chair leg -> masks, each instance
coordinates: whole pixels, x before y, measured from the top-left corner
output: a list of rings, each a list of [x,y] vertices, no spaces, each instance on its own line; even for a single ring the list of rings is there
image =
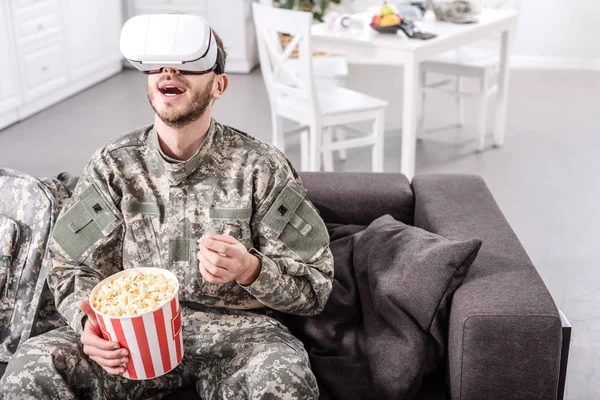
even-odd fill
[[[308,171],[310,167],[310,140],[309,138],[310,130],[306,129],[301,132],[301,171]]]
[[[310,162],[308,171],[316,172],[320,171],[321,148],[322,134],[323,127],[321,122],[314,121],[310,126],[309,153]]]
[[[485,141],[487,126],[487,115],[489,95],[487,90],[483,89],[480,98],[480,107],[477,127],[478,137],[478,143],[477,152],[483,151],[485,146]]]
[[[417,140],[420,140],[419,135],[420,137],[424,130],[425,111],[426,93],[425,86],[426,88],[426,72],[423,68],[420,73],[421,81],[421,105],[419,111],[419,116],[417,130]]]
[[[285,142],[283,126],[283,118],[272,112],[272,144],[285,153]]]
[[[323,131],[323,141],[324,147],[322,151],[323,157],[323,167],[326,172],[331,172],[334,170],[333,155],[333,151],[325,147],[332,143],[332,132],[335,128],[332,126],[326,127]]]
[[[455,89],[455,94],[458,113],[459,122],[459,126],[463,127],[464,123],[464,101],[461,95],[461,86],[462,78],[458,75],[456,76]]]
[[[332,134],[336,141],[344,141],[346,138],[346,134],[344,130],[339,128],[333,127],[332,128]],[[341,149],[337,152],[339,152],[339,156],[342,161],[345,161],[347,158],[347,154],[346,149]]]
[[[373,146],[372,153],[372,171],[378,173],[383,172],[384,162],[384,132],[385,114],[383,110],[377,112],[376,116],[373,122],[373,133],[375,141]]]

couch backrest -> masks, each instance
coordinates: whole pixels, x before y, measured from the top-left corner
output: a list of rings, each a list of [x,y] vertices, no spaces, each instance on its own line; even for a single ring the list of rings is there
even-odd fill
[[[358,173],[336,172],[301,172],[300,176],[304,186],[308,191],[307,196],[319,210],[323,219],[327,223],[367,225],[382,215],[389,214],[396,219],[408,224],[413,224],[414,204],[414,196],[412,188],[408,180],[404,175],[396,173]]]

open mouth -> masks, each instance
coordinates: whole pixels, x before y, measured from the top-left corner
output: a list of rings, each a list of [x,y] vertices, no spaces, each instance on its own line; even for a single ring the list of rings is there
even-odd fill
[[[172,81],[166,81],[168,82],[164,82],[159,85],[159,91],[164,95],[167,97],[175,97],[182,94],[186,92],[186,90],[184,87],[177,83]]]

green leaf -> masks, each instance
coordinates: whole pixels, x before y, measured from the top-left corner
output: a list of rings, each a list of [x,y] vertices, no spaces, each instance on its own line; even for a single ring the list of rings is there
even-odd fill
[[[314,5],[312,1],[310,0],[300,0],[299,3],[299,8],[300,10],[309,12],[313,10]]]
[[[278,6],[281,8],[288,9],[293,9],[295,4],[295,0],[279,0],[278,2]]]
[[[318,7],[319,9],[315,11],[319,13],[321,14],[324,14],[327,9],[329,5],[329,0],[317,0]]]

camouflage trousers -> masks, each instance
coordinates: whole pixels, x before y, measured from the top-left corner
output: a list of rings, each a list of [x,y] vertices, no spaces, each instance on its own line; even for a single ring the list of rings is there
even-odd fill
[[[159,399],[167,396],[179,388],[194,387],[202,399],[318,399],[318,391],[316,379],[310,369],[308,357],[300,341],[276,320],[270,317],[243,311],[196,311],[183,307],[184,357],[180,365],[165,375],[151,380],[132,380],[119,376],[109,374],[85,354],[78,334],[67,326],[33,338],[24,343],[12,358],[0,383],[0,397],[7,400],[36,398],[65,400],[72,399]]]

